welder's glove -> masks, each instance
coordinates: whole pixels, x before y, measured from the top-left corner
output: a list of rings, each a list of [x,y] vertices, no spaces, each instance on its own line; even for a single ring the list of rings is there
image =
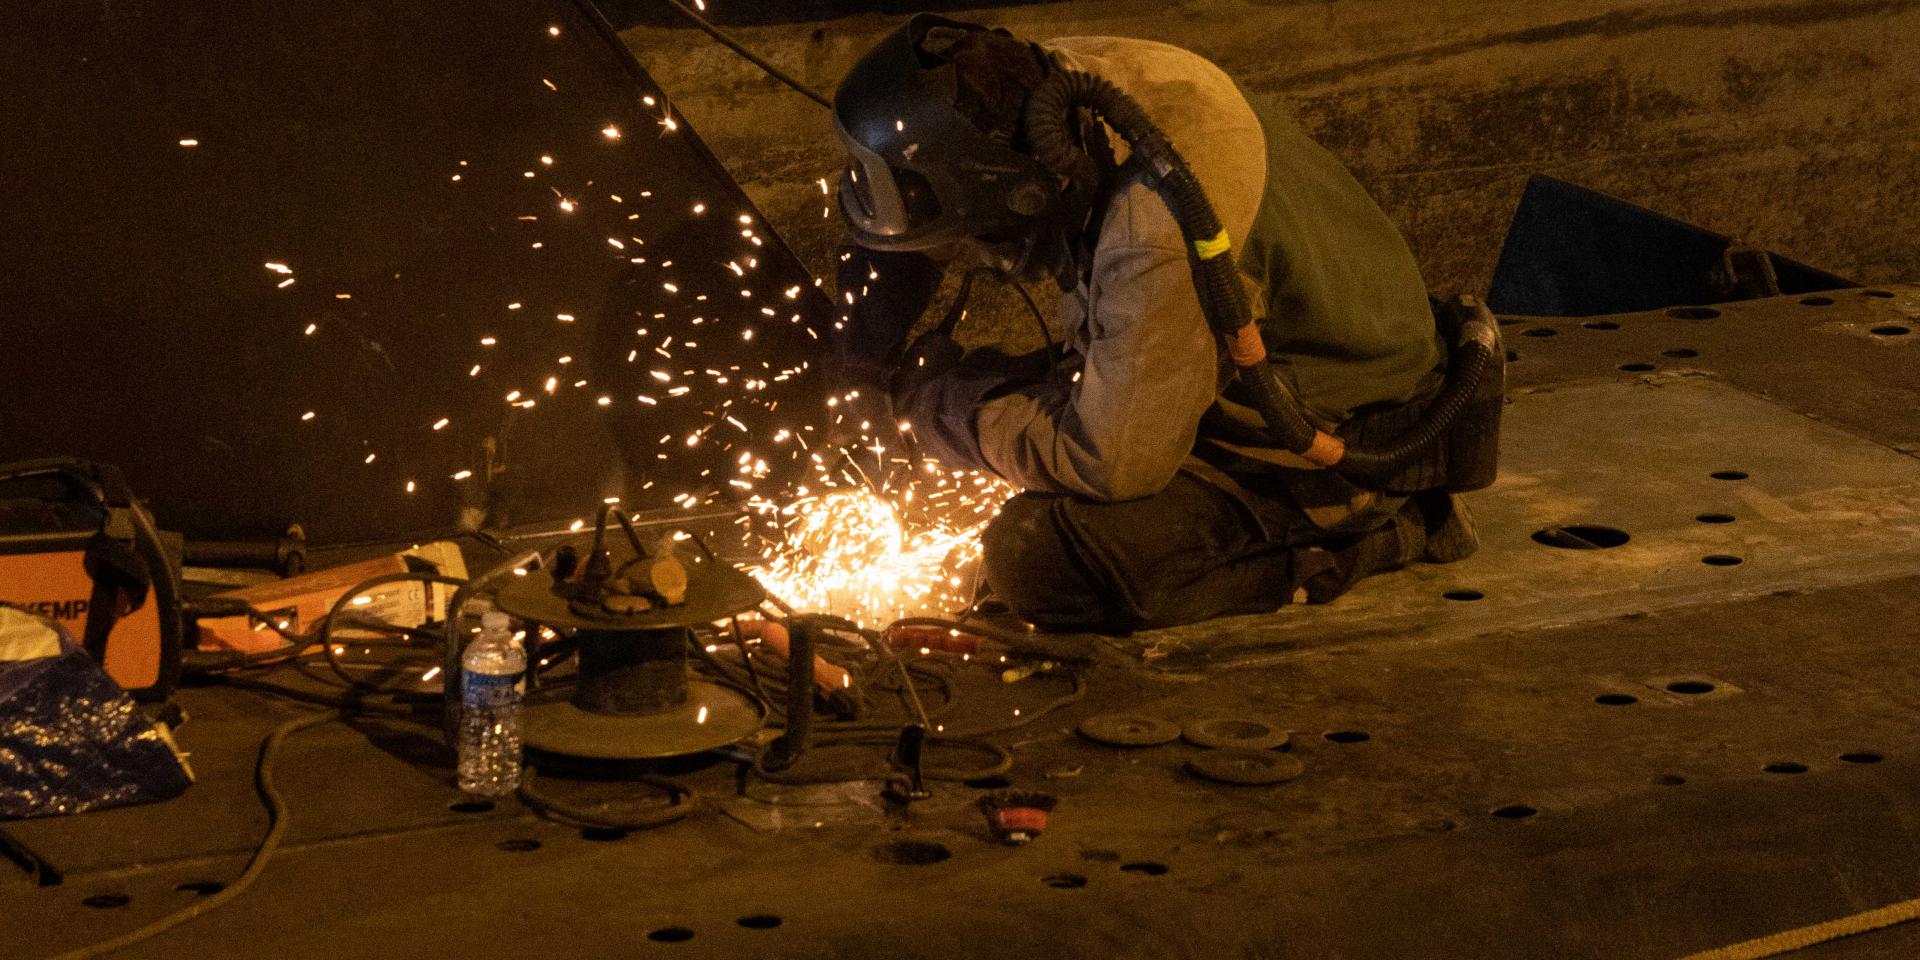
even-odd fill
[[[837,396],[855,390],[879,396],[898,367],[909,335],[940,287],[941,265],[922,253],[890,253],[848,245],[835,252],[839,262],[835,283],[840,322],[833,344],[833,369],[829,371],[829,386]]]
[[[907,350],[890,381],[892,395],[896,397],[911,395],[921,386],[959,366],[966,353],[951,337],[947,331],[936,329],[916,338]]]

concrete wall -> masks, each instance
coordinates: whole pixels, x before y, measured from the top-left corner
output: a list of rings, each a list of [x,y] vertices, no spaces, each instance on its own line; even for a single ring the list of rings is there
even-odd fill
[[[1920,124],[1913,111],[1920,80],[1920,3],[1889,0],[1706,0],[1639,4],[1595,0],[1333,0],[1074,0],[951,14],[1038,38],[1077,34],[1130,34],[1186,46],[1220,63],[1258,104],[1288,108],[1365,183],[1407,234],[1433,290],[1481,291],[1490,279],[1505,225],[1528,175],[1548,172],[1868,282],[1920,277],[1920,248],[1911,225],[1920,204]],[[643,24],[623,33],[628,43],[775,224],[818,273],[837,235],[816,182],[838,168],[826,111],[776,85],[729,52],[689,29]],[[871,15],[734,28],[739,36],[817,89],[830,93],[845,67],[898,20]]]

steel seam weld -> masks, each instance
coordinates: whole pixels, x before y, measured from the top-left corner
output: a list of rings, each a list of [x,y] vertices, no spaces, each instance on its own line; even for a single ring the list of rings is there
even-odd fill
[[[1761,960],[1800,950],[1807,947],[1920,919],[1920,897],[1849,916],[1772,934],[1751,940],[1687,955],[1679,960]]]

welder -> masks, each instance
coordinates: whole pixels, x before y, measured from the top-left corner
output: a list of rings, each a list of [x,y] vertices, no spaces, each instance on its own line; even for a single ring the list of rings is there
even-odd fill
[[[879,43],[852,68],[835,95],[836,128],[847,157],[837,202],[855,243],[841,252],[838,364],[843,395],[908,423],[918,450],[950,467],[987,469],[1022,489],[984,532],[986,581],[993,595],[1024,620],[1050,630],[1133,631],[1337,598],[1361,578],[1418,561],[1454,562],[1478,546],[1470,519],[1455,491],[1485,484],[1493,445],[1471,437],[1497,428],[1497,390],[1487,414],[1491,332],[1450,344],[1404,238],[1348,171],[1281,110],[1256,109],[1222,70],[1193,52],[1154,42],[1100,36],[1030,43],[1003,31],[922,14]],[[964,351],[950,337],[976,275],[1053,283],[1063,292],[1048,349],[1018,357],[991,347]],[[960,292],[933,330],[911,337],[951,269]]]

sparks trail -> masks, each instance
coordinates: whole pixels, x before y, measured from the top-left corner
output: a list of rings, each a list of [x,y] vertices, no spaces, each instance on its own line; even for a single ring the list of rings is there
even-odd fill
[[[833,613],[862,624],[884,623],[905,616],[960,610],[971,604],[981,556],[980,532],[1014,490],[1002,480],[976,471],[949,471],[928,460],[880,459],[886,471],[860,469],[856,457],[843,455],[839,464],[853,464],[859,477],[836,471],[815,453],[818,488],[798,487],[790,500],[756,498],[749,503],[761,561],[750,570],[774,593],[805,610]],[[884,446],[863,447],[885,457]]]

